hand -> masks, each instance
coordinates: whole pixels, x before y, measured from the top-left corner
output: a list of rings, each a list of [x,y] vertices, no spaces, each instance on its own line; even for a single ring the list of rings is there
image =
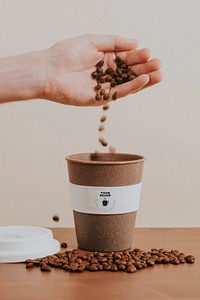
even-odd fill
[[[95,66],[99,60],[104,60],[104,68],[110,67],[115,68],[114,58],[118,56],[129,65],[137,76],[134,80],[117,86],[111,90],[113,94],[116,90],[119,98],[123,97],[129,94],[137,92],[144,88],[149,87],[161,81],[162,77],[160,69],[160,61],[155,58],[150,60],[150,53],[149,49],[137,49],[138,44],[136,40],[132,40],[117,36],[96,35],[90,34],[63,41],[57,43],[50,48],[45,50],[46,62],[45,84],[43,98],[64,104],[82,106],[96,106],[105,104],[112,100],[111,96],[108,101],[102,100],[99,101],[95,100],[95,93],[94,88],[96,81],[91,78],[91,73],[95,70]],[[108,83],[106,83],[104,88],[108,88]]]

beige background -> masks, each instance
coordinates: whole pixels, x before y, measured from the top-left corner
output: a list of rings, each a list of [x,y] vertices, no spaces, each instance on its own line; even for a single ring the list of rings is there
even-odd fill
[[[1,40],[0,55],[2,57],[45,48],[59,40],[90,32],[98,33],[117,34],[138,39],[141,47],[149,47],[152,51],[152,56],[161,57],[165,79],[161,84],[113,103],[109,112],[106,135],[111,144],[115,145],[119,152],[132,152],[144,154],[146,158],[143,180],[143,186],[141,204],[137,219],[137,226],[161,227],[182,226],[189,227],[200,226],[200,194],[200,158],[200,102],[200,66],[199,62],[200,44],[200,1],[190,0],[98,0],[0,0],[0,36]],[[69,200],[65,156],[72,153],[92,151],[96,148],[98,136],[97,129],[101,112],[101,108],[81,108],[65,106],[42,100],[0,105],[0,225],[20,224],[46,226],[73,226],[72,213]],[[51,220],[54,214],[60,215],[60,222],[56,223]]]

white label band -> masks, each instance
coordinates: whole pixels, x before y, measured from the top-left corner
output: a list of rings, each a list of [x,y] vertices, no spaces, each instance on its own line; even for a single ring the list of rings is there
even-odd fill
[[[106,187],[83,186],[77,185],[70,183],[70,193],[71,203],[72,209],[78,212],[93,214],[119,214],[132,212],[138,210],[140,201],[141,187],[142,183],[137,184],[128,186]]]

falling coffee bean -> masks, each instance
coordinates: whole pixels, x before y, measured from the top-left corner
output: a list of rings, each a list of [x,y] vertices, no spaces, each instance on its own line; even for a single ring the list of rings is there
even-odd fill
[[[115,91],[112,96],[112,99],[115,100],[117,99],[117,91]]]
[[[66,242],[62,242],[61,245],[62,248],[67,248],[68,246]]]
[[[101,124],[98,128],[98,132],[99,130],[100,132],[105,130],[105,127],[102,125]]]
[[[52,217],[52,218],[54,222],[59,222],[59,216],[55,215]]]

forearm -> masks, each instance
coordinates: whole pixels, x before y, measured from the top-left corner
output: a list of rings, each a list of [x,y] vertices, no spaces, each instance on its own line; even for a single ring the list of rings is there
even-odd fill
[[[33,99],[42,97],[45,79],[45,56],[42,51],[36,51],[38,52],[33,52],[11,57],[3,58],[0,59],[0,103],[4,103],[14,101]]]

